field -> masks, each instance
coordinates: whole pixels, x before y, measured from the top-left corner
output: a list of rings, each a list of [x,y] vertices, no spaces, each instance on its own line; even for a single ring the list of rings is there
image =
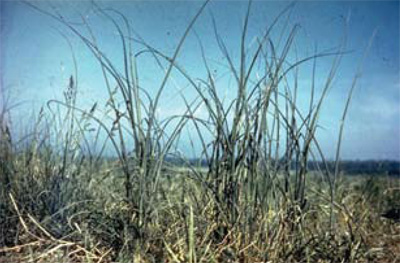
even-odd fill
[[[295,204],[278,189],[274,198],[273,191],[264,186],[257,189],[268,195],[265,205],[250,203],[247,189],[239,188],[236,209],[237,217],[233,222],[227,209],[218,209],[225,204],[218,203],[192,170],[173,166],[163,169],[157,193],[153,197],[152,204],[146,203],[144,219],[139,221],[139,209],[125,199],[123,193],[123,173],[116,171],[116,163],[103,160],[96,164],[84,161],[76,169],[75,173],[62,179],[61,172],[49,174],[49,169],[54,169],[54,163],[36,158],[25,169],[20,163],[28,160],[14,160],[20,169],[13,171],[11,182],[8,186],[10,190],[2,192],[2,215],[1,227],[2,237],[1,262],[400,262],[400,227],[397,218],[387,219],[381,215],[390,208],[396,207],[400,199],[399,178],[379,175],[340,176],[333,206],[330,198],[329,189],[323,179],[317,174],[307,174],[308,183],[305,192],[306,203],[302,206]],[[271,187],[278,187],[284,176],[279,176],[270,182]],[[206,168],[197,173],[207,177]],[[94,166],[102,168],[97,170]]]
[[[335,144],[336,152],[334,161],[326,159],[318,141],[319,117],[341,60],[346,53],[345,42],[334,51],[318,52],[309,57],[299,58],[292,64],[287,62],[294,46],[297,26],[282,33],[280,46],[271,35],[275,21],[250,49],[246,47],[251,5],[250,1],[241,34],[239,59],[232,59],[215,25],[213,29],[220,51],[235,82],[234,98],[228,102],[222,97],[200,40],[202,55],[199,59],[205,68],[206,76],[192,77],[177,60],[187,37],[209,2],[204,3],[188,25],[172,54],[165,54],[135,35],[126,17],[121,12],[96,7],[97,14],[113,24],[120,40],[122,61],[117,64],[102,51],[84,18],[82,24],[86,31],[65,19],[56,9],[47,10],[27,1],[27,7],[55,20],[77,39],[92,53],[100,68],[99,77],[104,81],[108,98],[106,105],[95,104],[85,108],[78,104],[78,71],[70,75],[63,100],[51,100],[36,116],[24,136],[17,135],[10,116],[19,109],[6,99],[6,89],[1,90],[2,107],[0,114],[0,262],[86,263],[211,262],[278,262],[400,262],[400,185],[398,163],[387,163],[371,174],[348,175],[340,159],[341,146],[348,108],[361,71],[361,66],[348,90],[344,109],[338,114],[341,121]],[[158,113],[163,96],[174,74],[178,74],[196,93],[195,99],[190,99],[181,94],[185,107],[183,114],[160,119]],[[146,53],[153,57],[163,76],[158,88],[154,93],[141,86],[139,55]],[[308,108],[302,108],[298,101],[298,70],[307,62],[313,65]],[[317,62],[327,57],[332,61],[323,86],[315,85]],[[190,159],[181,149],[181,137],[190,137],[187,143],[201,148],[197,157]],[[284,18],[291,9],[291,4],[277,16],[276,21]],[[75,67],[79,64],[70,45]],[[196,114],[200,108],[206,116]],[[71,44],[70,36],[62,35]],[[139,44],[142,51],[133,50]]]

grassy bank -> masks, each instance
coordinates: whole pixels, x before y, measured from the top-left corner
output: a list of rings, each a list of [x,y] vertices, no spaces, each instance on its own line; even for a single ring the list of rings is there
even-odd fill
[[[213,21],[213,33],[235,86],[234,99],[227,102],[220,96],[221,87],[214,77],[200,38],[201,60],[206,72],[204,76],[191,76],[178,61],[178,57],[196,22],[207,6],[205,2],[187,26],[173,52],[166,54],[150,45],[135,32],[124,15],[116,10],[102,8],[93,4],[97,15],[113,24],[120,40],[121,61],[117,64],[103,52],[88,22],[83,17],[80,26],[70,22],[55,9],[44,9],[33,4],[26,5],[55,20],[85,45],[99,65],[99,77],[104,80],[108,99],[103,108],[96,104],[86,109],[78,106],[78,62],[70,45],[75,69],[64,92],[64,100],[51,100],[38,115],[26,137],[15,137],[10,116],[12,105],[5,103],[0,115],[1,208],[0,213],[0,261],[17,262],[279,262],[400,262],[400,229],[395,219],[383,218],[382,214],[399,206],[400,194],[398,178],[376,176],[348,177],[341,171],[340,152],[347,111],[361,71],[360,66],[350,87],[344,110],[338,113],[340,123],[334,162],[327,162],[318,141],[319,116],[346,50],[346,34],[336,51],[316,52],[311,57],[298,58],[294,49],[298,24],[279,33],[281,42],[271,36],[277,22],[287,19],[292,5],[283,10],[258,38],[255,45],[248,47],[248,36],[251,2],[248,7],[242,29],[237,59],[233,59],[220,35],[217,24]],[[174,73],[179,75],[197,95],[191,100],[180,94],[185,106],[184,113],[161,119],[157,113]],[[163,76],[156,91],[151,93],[141,84],[140,59],[141,54],[151,55]],[[299,106],[299,70],[306,62],[313,65],[309,90],[309,106],[305,109]],[[180,138],[187,136],[186,127],[190,127],[190,142],[197,141],[201,147],[198,164],[182,154]],[[315,85],[318,61],[327,57],[332,62],[322,86]],[[109,147],[114,152],[113,158],[105,158]],[[207,113],[202,118],[196,113],[200,108]],[[170,158],[180,160],[181,166],[169,162]],[[316,166],[310,171],[310,160]]]

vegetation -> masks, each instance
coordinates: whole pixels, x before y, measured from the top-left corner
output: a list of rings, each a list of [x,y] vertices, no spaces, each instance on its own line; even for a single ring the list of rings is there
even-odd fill
[[[280,34],[285,41],[278,45],[271,36],[275,25],[293,6],[284,9],[259,38],[255,47],[247,48],[247,36],[251,7],[249,3],[242,31],[238,64],[230,55],[214,23],[215,37],[236,84],[235,99],[227,103],[221,98],[218,85],[208,64],[206,50],[202,47],[202,59],[207,75],[200,79],[192,77],[177,60],[186,38],[206,6],[206,1],[189,24],[172,55],[167,55],[148,44],[135,33],[125,16],[118,11],[95,6],[98,15],[114,24],[121,41],[122,66],[114,64],[102,51],[87,21],[82,15],[82,23],[89,34],[84,34],[78,26],[69,22],[55,9],[47,11],[27,2],[34,9],[58,21],[79,38],[93,54],[99,64],[109,98],[104,110],[95,105],[88,110],[77,107],[78,70],[70,78],[64,101],[51,100],[38,116],[29,134],[19,141],[14,140],[9,115],[12,105],[5,103],[0,115],[0,199],[0,260],[8,262],[305,262],[400,262],[399,227],[394,221],[380,217],[387,209],[399,206],[400,194],[398,179],[375,176],[347,177],[341,173],[340,146],[348,106],[360,72],[356,73],[341,120],[336,161],[327,162],[317,140],[318,117],[346,49],[345,36],[338,50],[328,53],[324,52],[289,63],[288,56],[293,50],[297,26]],[[156,113],[173,72],[178,72],[198,95],[191,102],[181,94],[186,106],[184,114],[161,120]],[[139,57],[143,54],[152,55],[164,76],[156,93],[150,94],[141,84]],[[313,64],[309,109],[298,107],[299,69],[306,62]],[[195,162],[179,153],[180,140],[187,126],[192,127],[193,134],[202,146],[200,161]],[[316,88],[317,61],[326,57],[333,59],[324,87]],[[107,158],[103,155],[108,144],[114,148],[116,158]],[[195,112],[201,107],[207,111],[207,118],[200,118]],[[71,44],[71,51],[76,68],[77,63]]]

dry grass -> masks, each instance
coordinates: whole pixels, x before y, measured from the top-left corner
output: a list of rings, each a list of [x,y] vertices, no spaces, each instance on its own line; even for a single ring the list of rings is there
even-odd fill
[[[71,77],[63,101],[49,101],[50,112],[41,111],[31,133],[25,139],[23,148],[12,140],[7,107],[2,110],[0,118],[1,201],[1,236],[0,261],[15,262],[219,262],[400,262],[400,225],[379,216],[385,208],[398,205],[397,191],[385,191],[388,183],[396,182],[378,177],[348,178],[340,174],[339,158],[343,124],[340,128],[336,158],[333,171],[326,161],[317,140],[318,117],[345,51],[345,42],[334,52],[316,54],[287,65],[295,38],[297,26],[282,34],[282,46],[276,46],[270,34],[280,19],[284,19],[291,6],[281,12],[251,50],[246,47],[251,5],[249,4],[240,42],[240,58],[237,66],[229,53],[214,22],[214,34],[237,87],[235,99],[228,104],[219,97],[219,88],[209,67],[203,46],[201,59],[208,74],[198,83],[176,61],[188,35],[206,6],[206,1],[189,24],[171,56],[152,47],[135,34],[128,21],[120,12],[95,6],[98,15],[114,24],[119,33],[123,58],[122,71],[102,52],[87,21],[82,16],[82,23],[90,34],[85,35],[54,9],[49,11],[28,3],[30,7],[58,21],[86,45],[99,64],[109,97],[105,110],[101,112],[96,104],[89,109],[81,109],[76,105],[78,82],[77,73]],[[168,80],[174,70],[183,76],[198,96],[191,102],[182,95],[186,108],[184,114],[159,121],[156,113]],[[137,57],[144,52],[151,53],[165,75],[155,95],[151,97],[139,83]],[[193,127],[192,138],[202,144],[201,158],[207,165],[202,168],[176,152],[187,125]],[[308,62],[314,63],[309,109],[300,109],[297,101],[299,67]],[[332,56],[333,61],[324,86],[320,87],[318,98],[315,85],[317,60]],[[354,79],[341,120],[345,122],[348,106],[359,75],[359,70]],[[106,143],[115,149],[115,159],[103,156]],[[309,172],[309,160],[322,160],[317,171]],[[207,117],[203,119],[195,115],[200,106],[206,109]],[[169,163],[167,156],[179,156],[180,166]],[[132,44],[140,46],[143,50],[135,51]],[[254,65],[263,65],[261,70]]]

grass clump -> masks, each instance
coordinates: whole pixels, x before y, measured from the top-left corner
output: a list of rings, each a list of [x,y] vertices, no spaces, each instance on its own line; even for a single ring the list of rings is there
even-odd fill
[[[108,94],[104,112],[95,104],[88,110],[77,105],[78,73],[74,50],[70,44],[75,71],[70,77],[63,101],[53,100],[48,103],[48,110],[41,111],[32,131],[21,146],[12,140],[7,107],[1,110],[0,121],[1,199],[1,241],[0,256],[9,259],[17,256],[25,262],[242,262],[385,262],[390,258],[397,260],[399,228],[391,221],[380,218],[385,208],[375,205],[395,206],[397,192],[394,188],[381,192],[389,181],[374,177],[350,180],[340,174],[339,157],[343,125],[340,129],[336,159],[333,164],[326,161],[317,139],[318,119],[345,51],[345,38],[336,51],[319,53],[299,60],[293,47],[298,26],[281,33],[282,42],[279,46],[271,36],[276,24],[291,10],[292,4],[283,10],[252,47],[248,48],[248,35],[251,7],[249,2],[241,34],[238,63],[230,54],[213,20],[213,30],[221,53],[235,82],[235,92],[232,100],[226,102],[219,94],[220,87],[212,72],[200,38],[199,43],[206,75],[199,80],[190,76],[177,60],[186,39],[209,2],[204,3],[188,25],[172,54],[168,55],[150,45],[134,32],[127,18],[117,10],[103,8],[93,4],[96,14],[110,22],[117,30],[121,45],[122,67],[103,53],[87,20],[82,16],[81,24],[87,32],[67,20],[55,9],[48,11],[28,2],[29,6],[61,23],[83,43],[98,63]],[[184,113],[161,120],[157,113],[168,83],[172,78],[172,72],[178,72],[195,92],[197,96],[191,101],[181,94],[185,105]],[[138,59],[143,54],[150,54],[164,75],[156,92],[151,95],[141,84]],[[313,65],[309,107],[304,111],[299,104],[299,68],[308,62]],[[192,129],[191,137],[201,145],[200,165],[177,152],[180,140],[189,125]],[[332,62],[325,84],[316,92],[317,61],[331,56]],[[349,93],[341,119],[343,124],[358,76],[357,73]],[[111,145],[116,157],[105,157],[106,145]],[[310,160],[320,160],[314,169],[310,171]],[[205,110],[205,117],[200,117],[195,113],[201,108]],[[295,53],[296,60],[289,64],[289,57]]]

